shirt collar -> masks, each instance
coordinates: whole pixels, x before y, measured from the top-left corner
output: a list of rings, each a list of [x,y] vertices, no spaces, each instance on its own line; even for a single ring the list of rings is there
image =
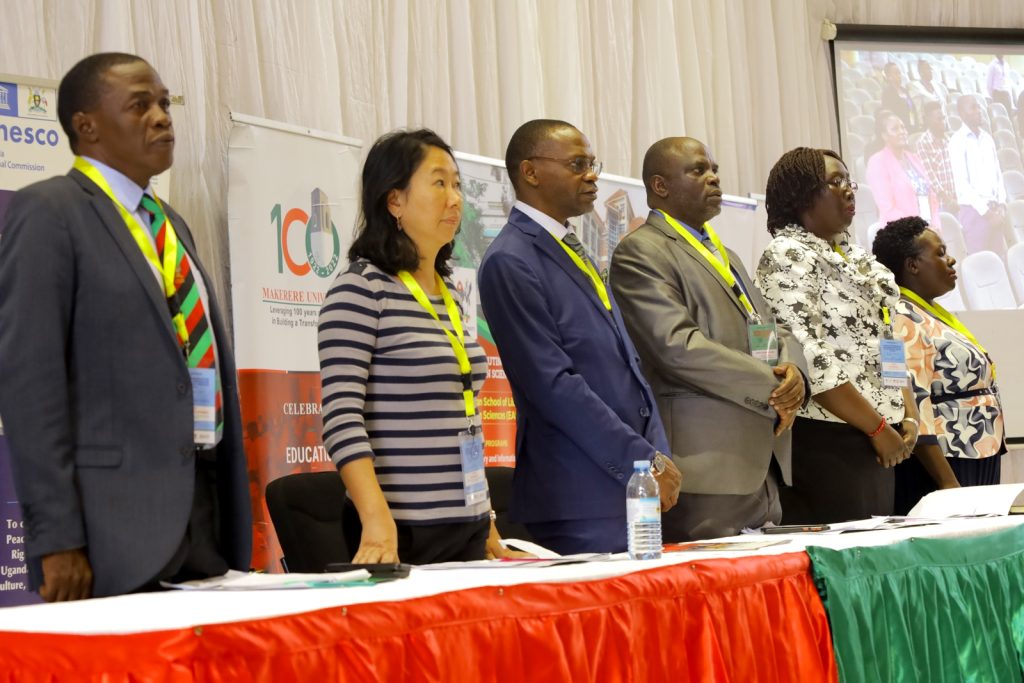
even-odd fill
[[[673,216],[672,218],[680,225],[682,226],[699,241],[704,242],[709,236],[703,231],[703,226],[699,229],[695,228]],[[666,215],[668,215],[666,211],[664,216],[660,210],[652,210],[651,214],[662,218]]]
[[[518,210],[525,214],[537,223],[549,233],[557,240],[561,241],[569,231],[568,225],[559,223],[558,221],[539,210],[527,204],[520,200],[516,200],[513,208]]]
[[[140,187],[132,180],[122,173],[95,159],[83,155],[83,157],[97,169],[108,183],[114,195],[121,204],[131,212],[137,211],[143,194],[153,195],[151,184],[144,189]]]

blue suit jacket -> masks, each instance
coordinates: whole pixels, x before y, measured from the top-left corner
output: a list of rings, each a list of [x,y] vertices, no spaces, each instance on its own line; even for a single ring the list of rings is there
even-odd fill
[[[511,385],[517,411],[516,466],[510,516],[521,523],[625,516],[625,489],[635,460],[650,460],[656,448],[667,453],[669,449],[654,397],[640,370],[639,359],[613,299],[611,314],[604,308],[591,283],[549,233],[521,211],[513,210],[508,223],[484,255],[478,274],[481,303]]]

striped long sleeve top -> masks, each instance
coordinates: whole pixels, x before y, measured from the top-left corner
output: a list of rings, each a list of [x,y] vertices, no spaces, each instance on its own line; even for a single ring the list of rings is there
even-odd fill
[[[396,523],[420,525],[478,520],[488,515],[489,499],[467,508],[464,501],[458,434],[467,428],[461,376],[452,346],[439,324],[452,330],[441,296],[429,297],[440,319],[440,324],[414,299],[403,283],[362,259],[336,278],[320,310],[318,340],[322,390],[323,441],[337,468],[359,458],[373,457],[375,473]],[[486,356],[473,338],[464,340],[472,366],[474,394],[479,392],[486,374]]]

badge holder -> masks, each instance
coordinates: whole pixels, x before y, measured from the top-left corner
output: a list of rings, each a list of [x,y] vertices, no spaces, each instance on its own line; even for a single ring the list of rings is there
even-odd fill
[[[777,366],[779,358],[779,343],[777,326],[773,318],[768,318],[766,323],[756,314],[747,326],[750,353],[755,358],[765,362],[772,367]]]
[[[909,385],[904,343],[902,341],[894,339],[890,324],[885,324],[883,335],[879,342],[880,352],[882,383],[884,387],[899,388],[904,388]]]
[[[472,506],[487,500],[488,496],[488,490],[484,466],[484,445],[482,429],[471,423],[468,429],[459,433],[459,445],[462,467],[464,498],[466,506]]]
[[[198,445],[212,445],[216,443],[216,371],[212,368],[189,368],[192,387],[194,423],[194,442]]]

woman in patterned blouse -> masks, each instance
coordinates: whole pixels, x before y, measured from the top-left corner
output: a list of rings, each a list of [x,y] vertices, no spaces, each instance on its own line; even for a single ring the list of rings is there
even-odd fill
[[[902,294],[894,319],[896,338],[904,340],[908,364],[921,417],[921,433],[914,456],[895,469],[896,493],[894,512],[905,515],[921,497],[934,490],[962,485],[992,485],[1000,482],[1000,456],[1006,451],[1002,411],[995,383],[993,366],[984,349],[962,324],[934,300],[955,288],[955,259],[949,256],[942,240],[921,217],[908,217],[888,223],[876,236],[873,246],[874,256],[894,273]]]
[[[908,457],[917,439],[917,411],[910,390],[882,386],[879,343],[888,331],[887,319],[899,296],[892,274],[863,249],[849,243],[846,231],[854,218],[856,183],[850,180],[846,166],[834,151],[798,147],[783,155],[770,172],[766,193],[768,228],[774,237],[762,256],[757,269],[757,283],[777,318],[791,329],[803,345],[808,362],[813,400],[800,412],[793,429],[792,487],[782,490],[783,523],[834,522],[892,513],[894,482],[892,467]]]

